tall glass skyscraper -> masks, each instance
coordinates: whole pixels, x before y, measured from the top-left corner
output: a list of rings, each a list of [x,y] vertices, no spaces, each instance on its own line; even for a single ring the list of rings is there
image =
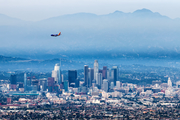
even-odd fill
[[[99,71],[99,69],[98,60],[95,60],[94,63],[94,79],[98,78],[96,76]]]
[[[170,77],[168,77],[168,87],[172,87],[172,83]]]
[[[17,84],[17,80],[16,75],[11,75],[10,80],[10,81],[12,85],[16,85]]]
[[[74,83],[75,85],[77,78],[77,70],[68,70],[68,77],[69,85],[70,87],[71,83]]]
[[[103,66],[103,72],[102,70],[103,79],[107,79],[107,66]]]
[[[56,83],[61,84],[62,83],[61,78],[61,71],[60,67],[61,67],[59,63],[57,63],[56,65],[55,63],[54,70],[52,72],[52,76],[56,82]]]
[[[65,80],[64,82],[64,86],[65,92],[68,92],[68,80]]]
[[[84,78],[85,86],[89,87],[87,86],[89,86],[88,83],[88,65],[84,65]]]
[[[54,78],[53,77],[49,77],[48,80],[48,92],[53,92],[54,90]]]
[[[117,66],[113,66],[111,71],[112,71],[113,74],[111,74],[112,77],[114,82],[114,86],[116,86],[116,81],[118,81],[119,75],[119,71]]]
[[[109,88],[108,81],[109,80],[105,79],[103,81],[103,90],[106,92],[108,92]]]
[[[102,73],[97,73],[97,74],[96,78],[97,76],[96,80],[97,78],[96,83],[97,84],[101,87],[99,88],[102,88],[103,83],[102,79],[103,81],[102,77]]]
[[[94,69],[90,68],[89,67],[88,74],[88,87],[91,87],[92,86],[92,82],[94,79]]]
[[[27,76],[25,72],[24,74],[24,91],[28,90],[27,89]]]
[[[18,76],[14,75],[11,75],[10,78],[11,85],[11,89],[16,89],[17,83],[17,78],[16,77]]]

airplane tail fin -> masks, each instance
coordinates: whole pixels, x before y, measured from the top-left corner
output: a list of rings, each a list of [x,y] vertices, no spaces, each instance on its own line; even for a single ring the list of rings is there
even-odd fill
[[[60,31],[58,35],[61,35],[61,33]]]

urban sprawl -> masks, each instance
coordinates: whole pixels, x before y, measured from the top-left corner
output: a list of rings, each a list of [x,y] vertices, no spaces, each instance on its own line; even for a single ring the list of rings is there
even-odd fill
[[[94,68],[89,68],[89,65],[84,65],[84,72],[82,72],[83,78],[79,77],[77,74],[77,70],[68,70],[67,80],[63,78],[65,78],[61,70],[61,63],[57,63],[54,67],[54,69],[52,72],[51,77],[39,78],[38,79],[34,76],[30,76],[26,73],[22,73],[24,74],[23,82],[18,82],[17,74],[11,74],[9,80],[1,80],[0,91],[1,98],[0,101],[0,119],[17,119],[21,120],[28,119],[41,119],[45,120],[52,119],[72,119],[76,120],[81,119],[117,119],[121,120],[137,119],[141,120],[150,119],[157,120],[162,119],[167,119],[172,120],[180,118],[180,82],[177,81],[174,85],[168,75],[164,77],[168,79],[164,83],[161,79],[153,80],[151,84],[138,84],[125,82],[121,82],[119,69],[121,67],[115,66],[109,69],[107,66],[103,66],[103,69],[99,69],[99,65],[97,59],[94,62]],[[133,76],[135,80],[140,80],[134,76]]]

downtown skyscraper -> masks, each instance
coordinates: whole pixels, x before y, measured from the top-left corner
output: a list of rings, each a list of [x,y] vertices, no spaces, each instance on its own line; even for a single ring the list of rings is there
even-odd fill
[[[99,73],[99,64],[98,64],[98,60],[96,60],[94,61],[94,79],[96,79],[97,78],[97,75]],[[97,80],[96,80],[97,81]],[[97,82],[96,82],[97,83]]]
[[[77,70],[68,70],[68,78],[69,86],[71,87],[75,87],[77,85],[74,85],[78,83],[76,82],[77,78]]]
[[[14,74],[10,76],[11,89],[16,89],[17,83],[17,76]]]
[[[88,82],[88,65],[84,65],[84,78],[85,86],[89,87]]]
[[[93,68],[89,68],[88,73],[88,87],[91,87],[92,86],[92,82],[94,79],[94,69]]]
[[[115,87],[116,85],[116,81],[118,81],[119,77],[119,71],[117,66],[113,66],[111,72],[112,72],[111,75],[113,79],[114,85]]]
[[[24,91],[28,90],[27,89],[27,76],[25,72],[24,74]]]
[[[60,67],[61,67],[59,63],[57,63],[56,65],[55,63],[54,70],[52,72],[52,76],[54,79],[56,83],[61,84],[62,83],[61,78],[61,71]]]
[[[103,75],[103,79],[107,79],[107,66],[103,66],[102,75]]]

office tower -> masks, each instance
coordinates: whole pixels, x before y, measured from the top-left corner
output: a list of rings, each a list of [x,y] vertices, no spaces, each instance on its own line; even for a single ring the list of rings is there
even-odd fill
[[[69,83],[68,80],[65,80],[64,82],[64,86],[65,92],[68,92],[68,87]]]
[[[116,81],[116,88],[118,88],[119,90],[120,86],[120,81]]]
[[[53,92],[54,90],[54,78],[53,77],[49,77],[48,80],[48,92]]]
[[[108,85],[108,81],[109,80],[105,79],[103,81],[103,90],[106,92],[108,92],[109,86]]]
[[[170,77],[168,77],[168,87],[172,87],[172,83],[170,79]]]
[[[95,69],[89,68],[88,77],[88,84],[89,86],[87,87],[91,87],[92,86],[92,82],[94,78],[94,70]]]
[[[43,84],[44,81],[46,83],[46,87],[47,85],[48,79],[46,78],[41,78],[40,80],[39,78],[40,85],[44,85]]]
[[[17,80],[16,75],[11,75],[10,77],[11,89],[15,89],[14,90],[16,89]]]
[[[79,86],[79,84],[80,78],[77,78],[75,82],[75,87],[78,88]]]
[[[111,69],[111,75],[110,79],[114,81],[114,69]]]
[[[27,89],[27,77],[25,72],[24,74],[24,91],[28,90]]]
[[[31,86],[31,77],[27,77],[27,84],[26,82],[27,86]]]
[[[107,79],[110,80],[111,78],[111,70],[109,69],[107,69]]]
[[[97,83],[100,87],[101,89],[102,85],[102,73],[96,73],[96,85]]]
[[[92,87],[95,87],[96,83],[96,81],[94,80],[92,80]]]
[[[65,75],[61,74],[61,83],[64,82],[64,76]]]
[[[94,79],[96,79],[96,75],[98,74],[95,74],[99,72],[99,69],[98,60],[95,60],[94,63]]]
[[[99,73],[103,73],[103,70],[99,70],[98,74]]]
[[[47,82],[46,81],[42,81],[42,91],[46,91],[47,87]]]
[[[62,82],[61,69],[61,60],[60,60],[59,73],[59,79],[58,84],[60,85]]]
[[[33,88],[34,91],[39,91],[40,90],[40,86],[38,78],[37,80],[35,76],[34,75],[31,81],[31,84]]]
[[[32,79],[31,83],[32,81],[31,85],[39,85],[39,80],[37,79]]]
[[[17,83],[16,75],[12,75],[11,74],[10,79],[11,84],[16,85]]]
[[[113,66],[112,70],[111,70],[113,74],[111,74],[114,82],[114,86],[116,86],[116,81],[118,81],[119,75],[118,67],[117,66]]]
[[[72,87],[74,87],[70,85],[72,84],[75,84],[76,83],[77,75],[77,70],[68,70],[68,74],[69,86]]]
[[[18,88],[24,88],[23,83],[19,82],[18,84]]]
[[[102,70],[103,79],[107,79],[107,66],[103,66],[103,72]]]
[[[43,78],[39,80],[41,88],[42,91],[46,91],[47,89],[48,84],[47,86],[48,83],[48,80],[45,78]]]
[[[52,72],[52,76],[56,82],[56,83],[61,84],[62,80],[61,82],[61,75],[60,64],[58,62],[56,65],[55,63],[54,70]]]
[[[111,82],[110,87],[110,89],[114,89],[114,82]]]
[[[84,65],[84,80],[85,86],[89,87],[87,86],[89,86],[88,83],[88,65]]]
[[[57,84],[55,84],[54,87],[54,91],[57,93],[59,93],[60,89],[59,91],[60,86]]]

